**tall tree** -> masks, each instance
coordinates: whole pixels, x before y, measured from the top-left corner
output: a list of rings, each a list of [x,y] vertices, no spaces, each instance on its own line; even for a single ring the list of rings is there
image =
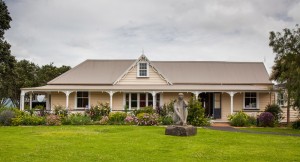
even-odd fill
[[[15,57],[11,55],[10,47],[11,47],[9,43],[4,39],[4,35],[5,31],[9,29],[10,27],[11,18],[9,12],[5,3],[3,0],[0,0],[0,99],[11,98],[13,95],[13,90],[15,86],[14,73],[14,67],[16,62]]]
[[[47,83],[48,82],[60,75],[69,70],[70,68],[71,70],[70,66],[66,66],[64,65],[60,67],[57,67],[52,64],[54,63],[49,63],[51,64],[41,66],[37,74],[38,75],[39,85],[40,86],[46,85]]]
[[[269,38],[270,42],[269,44],[272,48],[274,53],[276,53],[275,62],[274,66],[272,68],[272,73],[270,79],[277,81],[279,83],[284,84],[287,92],[287,123],[291,122],[290,121],[290,109],[291,105],[299,109],[300,105],[300,29],[297,24],[295,29],[291,29],[285,28],[282,33],[278,32],[270,32],[270,36]]]

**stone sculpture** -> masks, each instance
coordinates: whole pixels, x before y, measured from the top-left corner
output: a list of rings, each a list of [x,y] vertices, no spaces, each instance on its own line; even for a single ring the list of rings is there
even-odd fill
[[[179,93],[178,95],[178,99],[174,104],[174,109],[173,120],[176,125],[188,125],[186,124],[187,122],[187,114],[188,116],[187,104],[185,100],[184,102],[184,97],[183,93]]]

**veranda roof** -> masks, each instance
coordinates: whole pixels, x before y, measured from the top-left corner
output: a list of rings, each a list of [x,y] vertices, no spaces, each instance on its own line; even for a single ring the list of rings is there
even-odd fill
[[[269,91],[270,89],[270,85],[116,85],[112,86],[108,85],[106,86],[92,85],[45,85],[47,86],[28,88],[22,88],[22,90],[27,91],[44,91],[42,92],[51,91],[100,91],[98,92],[105,91],[110,91],[135,92],[163,91],[161,92],[180,92],[178,91],[185,92],[199,91],[202,92],[214,92],[237,91]]]

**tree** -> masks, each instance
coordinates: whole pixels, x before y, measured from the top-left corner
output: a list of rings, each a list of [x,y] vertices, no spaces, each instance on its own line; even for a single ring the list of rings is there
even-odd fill
[[[1,99],[11,98],[13,95],[13,90],[15,86],[14,73],[14,69],[16,61],[14,56],[11,55],[10,47],[11,47],[9,43],[6,40],[5,42],[4,35],[6,29],[7,31],[10,27],[10,21],[12,20],[9,14],[9,12],[5,3],[3,0],[0,0],[0,100],[5,101]]]
[[[39,82],[39,86],[42,86],[47,84],[47,82],[48,82],[60,75],[71,69],[70,66],[66,66],[64,65],[60,67],[57,67],[52,64],[54,63],[51,63],[47,65],[43,65],[42,68],[41,66],[37,74]]]
[[[275,63],[272,69],[272,73],[270,79],[276,81],[281,84],[284,84],[287,92],[287,123],[291,122],[290,121],[290,109],[291,105],[299,109],[300,105],[300,29],[298,25],[296,25],[296,29],[289,29],[285,28],[282,33],[270,31],[269,41],[270,40],[269,46],[272,47],[273,51],[276,55],[274,63]]]

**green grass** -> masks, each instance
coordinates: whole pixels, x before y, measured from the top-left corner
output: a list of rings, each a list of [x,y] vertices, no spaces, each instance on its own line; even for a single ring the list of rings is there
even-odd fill
[[[300,130],[290,128],[286,127],[282,127],[268,128],[258,127],[254,127],[252,128],[241,128],[239,129],[244,130],[256,132],[271,132],[283,134],[296,134],[300,135]]]
[[[300,138],[296,137],[273,135],[243,133],[218,131],[199,128],[197,136],[189,137],[182,137],[168,136],[164,135],[165,128],[161,127],[121,126],[55,126],[51,127],[43,126],[35,126],[31,127],[0,127],[0,161],[31,161],[110,161],[192,161],[300,161],[299,151],[300,147]]]

